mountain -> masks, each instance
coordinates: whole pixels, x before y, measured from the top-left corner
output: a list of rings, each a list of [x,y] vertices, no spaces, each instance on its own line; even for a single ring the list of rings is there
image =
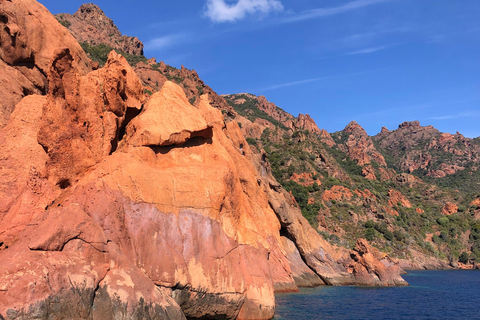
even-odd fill
[[[270,173],[283,167],[271,167],[264,152],[249,145],[237,123],[242,119],[227,102],[202,82],[193,70],[177,69],[117,48],[104,55],[109,45],[91,43],[80,47],[67,23],[61,23],[35,0],[11,0],[0,3],[0,64],[3,70],[5,102],[0,108],[4,121],[0,131],[0,303],[0,319],[272,319],[275,308],[275,292],[298,290],[298,286],[339,285],[401,286],[407,284],[400,276],[401,270],[392,259],[361,238],[347,248],[328,242],[308,223],[295,200]],[[301,140],[313,126],[313,120],[306,116],[293,119],[292,126],[305,130],[296,136],[291,129],[282,129]],[[95,7],[89,4],[79,20],[98,28],[90,22],[101,16],[107,26],[115,26]],[[346,171],[325,153],[325,172],[333,171],[346,182],[349,178]]]
[[[390,166],[400,171],[408,172],[422,178],[427,181],[441,186],[454,188],[469,192],[480,192],[480,174],[478,170],[480,159],[480,140],[466,138],[458,132],[453,135],[449,133],[442,133],[431,126],[422,127],[418,121],[400,123],[398,129],[390,131],[385,128],[373,138],[378,148],[385,156]]]
[[[293,195],[303,214],[325,239],[332,243],[346,247],[352,247],[358,238],[364,236],[377,248],[395,258],[405,268],[445,268],[448,264],[457,267],[460,254],[470,257],[463,261],[462,267],[476,267],[480,250],[478,221],[480,209],[477,205],[480,194],[469,187],[477,183],[475,165],[478,156],[477,139],[467,139],[459,134],[453,135],[442,133],[432,127],[420,127],[419,122],[403,123],[393,132],[384,128],[376,137],[369,137],[364,129],[353,120],[344,130],[330,134],[325,131],[293,125],[301,116],[296,118],[269,102],[265,103],[264,98],[248,94],[231,94],[223,97],[240,115],[236,118],[254,151],[261,153],[265,152],[272,167],[272,173],[280,184]],[[433,168],[453,168],[444,178]],[[423,166],[433,174],[427,175],[417,169],[422,167],[424,158],[431,159]],[[465,174],[471,175],[470,180],[463,178]],[[413,157],[421,152],[425,157]],[[409,166],[402,166],[407,158]],[[473,169],[459,170],[460,166]],[[463,188],[456,188],[463,183],[467,185]]]

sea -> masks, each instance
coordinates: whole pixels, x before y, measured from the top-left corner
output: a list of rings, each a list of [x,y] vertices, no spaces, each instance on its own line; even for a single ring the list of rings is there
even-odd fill
[[[356,319],[436,319],[480,319],[480,270],[444,270],[440,271],[411,271],[402,277],[411,285],[407,287],[362,287],[358,286],[342,287],[323,286],[315,288],[304,288],[298,293],[277,294],[275,320]]]

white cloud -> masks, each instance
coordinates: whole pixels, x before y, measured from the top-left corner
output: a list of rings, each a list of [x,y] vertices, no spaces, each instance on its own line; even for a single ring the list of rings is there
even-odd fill
[[[462,118],[468,117],[471,118],[475,118],[480,116],[480,112],[472,111],[465,111],[460,113],[450,114],[448,115],[431,117],[430,119],[435,120],[446,120]]]
[[[372,47],[354,51],[349,53],[347,53],[347,55],[351,55],[366,54],[373,53],[379,51],[384,50],[390,47],[397,45],[398,44],[394,44],[390,45],[387,45],[375,47]]]
[[[273,90],[281,88],[286,87],[304,84],[318,81],[326,79],[324,78],[314,78],[312,79],[308,79],[290,82],[286,83],[278,84],[267,87],[262,90],[263,91]]]
[[[272,11],[279,11],[283,10],[283,6],[280,0],[239,0],[233,4],[226,3],[227,0],[207,0],[205,11],[205,16],[214,22],[231,22],[243,19],[248,14],[253,14],[257,13],[266,14]]]
[[[169,34],[171,35],[166,35],[161,37],[155,38],[147,42],[146,41],[145,47],[149,49],[150,50],[160,50],[172,47],[179,44],[190,41],[191,35],[185,34]]]
[[[172,35],[168,35],[166,36],[159,37],[151,40],[146,43],[146,47],[150,49],[163,49],[167,47],[171,47],[173,45],[178,41],[176,37]]]
[[[310,19],[330,16],[344,13],[350,11],[356,10],[365,7],[379,3],[391,1],[393,0],[356,0],[337,7],[323,8],[314,9],[302,12],[286,19],[284,22],[293,22],[305,20]]]
[[[275,90],[281,88],[299,85],[314,82],[325,80],[329,80],[331,79],[348,77],[357,76],[372,73],[380,71],[385,69],[372,69],[372,70],[353,73],[345,74],[333,75],[322,77],[307,79],[296,81],[278,84],[266,87],[260,90],[261,91]]]

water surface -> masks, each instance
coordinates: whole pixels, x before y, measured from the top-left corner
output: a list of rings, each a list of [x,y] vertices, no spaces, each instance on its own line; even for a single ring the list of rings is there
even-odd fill
[[[480,270],[449,270],[447,271],[412,271],[402,277],[411,285],[407,287],[374,288],[366,287],[334,287],[326,286],[301,289],[300,293],[276,294],[276,311],[275,320],[337,319],[480,319]]]

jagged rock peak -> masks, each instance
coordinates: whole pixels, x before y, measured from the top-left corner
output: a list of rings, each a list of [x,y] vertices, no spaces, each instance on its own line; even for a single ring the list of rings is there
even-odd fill
[[[299,129],[308,130],[311,132],[317,133],[321,133],[321,131],[318,127],[315,122],[310,116],[309,114],[299,114],[294,124]]]
[[[404,128],[420,128],[420,122],[417,120],[413,121],[406,121],[402,123],[399,125],[399,129]]]
[[[65,26],[80,43],[85,42],[91,45],[95,46],[100,44],[104,44],[127,53],[135,55],[143,55],[143,43],[137,37],[133,37],[122,35],[118,28],[111,19],[107,17],[103,11],[96,5],[92,3],[82,4],[73,15],[65,13],[61,13],[56,15],[57,20]]]
[[[113,25],[113,21],[107,17],[103,11],[96,4],[92,3],[85,3],[87,4],[82,4],[79,8],[73,15],[73,16],[83,20],[90,21],[88,20],[93,21],[94,18],[103,18],[108,20],[112,22]]]
[[[391,132],[387,129],[389,128],[386,128],[384,125],[381,130],[381,133],[386,133]]]
[[[348,133],[353,134],[356,136],[368,136],[367,133],[364,128],[355,121],[352,121],[345,127],[344,132]]]

